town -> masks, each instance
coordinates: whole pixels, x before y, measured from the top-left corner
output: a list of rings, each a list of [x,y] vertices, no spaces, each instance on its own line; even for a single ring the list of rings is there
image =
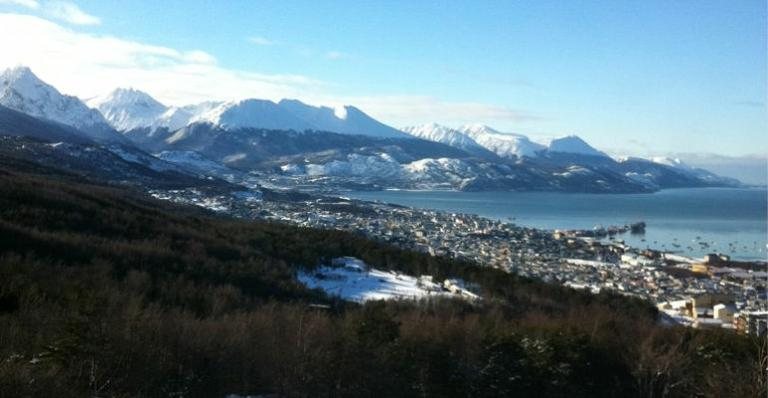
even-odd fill
[[[611,229],[612,233],[584,231],[551,231],[525,227],[473,215],[418,209],[383,203],[298,193],[269,191],[262,195],[255,191],[237,192],[227,195],[209,196],[194,189],[166,191],[153,190],[149,193],[156,198],[200,206],[241,218],[268,220],[307,227],[345,230],[389,243],[405,249],[466,260],[501,269],[523,276],[597,293],[605,290],[650,301],[660,310],[662,322],[700,328],[726,328],[738,333],[764,335],[768,330],[768,274],[765,262],[733,262],[726,255],[712,254],[700,259],[653,250],[640,250],[627,245],[613,235],[625,232],[642,233],[645,223]]]

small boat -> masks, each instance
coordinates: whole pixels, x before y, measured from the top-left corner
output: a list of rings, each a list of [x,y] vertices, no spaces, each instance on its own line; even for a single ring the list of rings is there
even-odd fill
[[[644,233],[646,228],[646,223],[642,221],[630,224],[630,229],[631,233]]]

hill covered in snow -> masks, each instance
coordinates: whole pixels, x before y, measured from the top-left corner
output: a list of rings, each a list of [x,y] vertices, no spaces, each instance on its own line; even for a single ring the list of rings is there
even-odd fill
[[[81,135],[100,142],[125,142],[126,140],[115,131],[98,111],[90,108],[76,97],[62,94],[55,88],[39,79],[29,68],[21,66],[5,70],[0,76],[0,105],[23,113],[38,118],[63,124],[77,129]]]

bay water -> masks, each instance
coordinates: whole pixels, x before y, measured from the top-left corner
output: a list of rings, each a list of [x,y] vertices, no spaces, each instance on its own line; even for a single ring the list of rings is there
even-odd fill
[[[413,207],[479,215],[520,225],[544,229],[591,229],[597,226],[619,226],[643,220],[647,225],[645,234],[623,234],[615,236],[633,247],[657,249],[697,257],[710,253],[722,253],[740,260],[765,260],[768,241],[768,192],[765,188],[743,189],[719,188],[687,188],[683,189],[670,189],[648,194],[598,194],[535,192],[467,192],[445,191],[405,191],[401,190],[344,192],[343,195],[358,199],[398,204]]]

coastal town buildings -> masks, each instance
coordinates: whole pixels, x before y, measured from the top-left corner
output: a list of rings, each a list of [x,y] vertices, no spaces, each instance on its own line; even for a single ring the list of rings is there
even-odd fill
[[[699,328],[727,328],[741,333],[764,334],[768,328],[768,306],[766,299],[768,280],[765,262],[736,262],[725,256],[713,254],[700,259],[652,250],[633,248],[614,238],[617,234],[638,229],[628,226],[618,228],[602,237],[587,231],[550,231],[526,227],[473,215],[417,209],[394,205],[329,197],[314,197],[304,200],[264,200],[251,196],[246,200],[230,197],[206,197],[197,191],[155,191],[152,196],[178,202],[194,204],[239,217],[289,223],[306,227],[344,230],[419,252],[471,261],[521,275],[596,293],[609,291],[646,300],[656,304],[664,321]]]

